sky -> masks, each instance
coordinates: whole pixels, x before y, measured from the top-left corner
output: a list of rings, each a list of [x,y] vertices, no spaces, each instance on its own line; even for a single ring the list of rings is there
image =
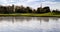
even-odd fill
[[[52,9],[59,9],[60,11],[60,0],[0,0],[0,5],[12,5],[12,4],[20,6],[23,5],[24,6],[28,6],[34,8],[40,7],[42,3],[42,7],[49,6],[51,10]]]

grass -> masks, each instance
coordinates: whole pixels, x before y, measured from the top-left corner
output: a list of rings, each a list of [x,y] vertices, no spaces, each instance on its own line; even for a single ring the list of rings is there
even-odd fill
[[[34,17],[60,17],[60,14],[57,14],[49,12],[49,13],[40,14],[32,13],[20,13],[8,14],[0,14],[0,16],[23,16]]]

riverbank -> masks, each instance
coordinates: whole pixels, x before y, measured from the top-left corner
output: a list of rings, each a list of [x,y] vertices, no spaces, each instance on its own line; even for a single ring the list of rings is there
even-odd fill
[[[12,14],[0,14],[0,16],[20,16],[31,17],[60,17],[60,14],[56,15],[58,14],[50,13],[45,13],[41,14],[31,13],[14,13]]]

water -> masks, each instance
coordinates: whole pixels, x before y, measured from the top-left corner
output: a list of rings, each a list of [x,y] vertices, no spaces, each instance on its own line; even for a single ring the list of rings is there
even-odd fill
[[[60,32],[60,18],[52,17],[0,17],[0,32]]]

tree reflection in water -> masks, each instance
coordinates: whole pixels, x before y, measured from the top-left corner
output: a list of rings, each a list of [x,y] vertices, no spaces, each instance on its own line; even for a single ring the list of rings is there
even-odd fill
[[[16,22],[21,21],[19,22],[27,21],[28,22],[33,19],[33,20],[37,20],[40,21],[40,24],[43,20],[45,22],[49,22],[49,17],[0,17],[0,21],[4,20],[5,21],[9,21]],[[51,19],[55,21],[58,21],[58,18],[53,18],[51,16],[50,20]]]
[[[0,17],[0,29],[1,31],[0,32],[2,31],[6,32],[6,31],[10,32],[8,31],[14,32],[12,31],[16,32],[14,31],[18,32],[16,31],[21,32],[56,32],[54,31],[58,32],[59,31],[60,32],[60,18],[52,17]]]

